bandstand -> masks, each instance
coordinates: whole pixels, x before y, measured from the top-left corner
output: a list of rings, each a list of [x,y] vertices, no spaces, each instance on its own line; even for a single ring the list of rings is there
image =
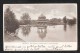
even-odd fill
[[[42,13],[38,18],[37,22],[37,26],[47,26],[47,22],[48,22],[46,18],[46,15],[45,17]]]

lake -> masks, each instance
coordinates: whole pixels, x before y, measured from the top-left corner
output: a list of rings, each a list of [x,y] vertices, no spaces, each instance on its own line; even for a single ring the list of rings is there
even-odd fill
[[[67,25],[54,25],[52,26],[40,26],[36,27],[24,26],[19,27],[18,31],[17,32],[17,37],[18,37],[24,41],[29,42],[76,42],[77,40],[77,26],[75,25],[71,26]]]

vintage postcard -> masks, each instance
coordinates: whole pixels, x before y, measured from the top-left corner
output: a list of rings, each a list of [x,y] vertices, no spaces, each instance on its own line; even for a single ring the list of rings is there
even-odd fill
[[[45,3],[41,4],[3,4],[3,45],[4,43],[3,48],[3,50],[6,51],[72,51],[77,50],[77,45],[78,41],[77,34],[77,23],[78,25],[77,20],[77,3]]]

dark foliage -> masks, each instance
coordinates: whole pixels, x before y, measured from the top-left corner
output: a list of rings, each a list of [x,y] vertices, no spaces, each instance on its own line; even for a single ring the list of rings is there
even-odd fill
[[[68,19],[68,23],[69,25],[73,25],[76,24],[76,18],[72,18],[74,19]]]
[[[21,25],[26,25],[31,23],[31,19],[28,13],[26,13],[28,14],[24,13],[21,18],[20,26]]]
[[[63,21],[66,25],[67,21],[66,15],[63,19]]]
[[[49,24],[53,25],[62,24],[61,21],[61,19],[53,18],[51,20],[50,18]]]
[[[5,30],[11,33],[15,32],[15,31],[19,26],[18,22],[15,18],[15,16],[13,12],[11,11],[9,7],[8,7],[5,12],[4,15],[4,20]]]

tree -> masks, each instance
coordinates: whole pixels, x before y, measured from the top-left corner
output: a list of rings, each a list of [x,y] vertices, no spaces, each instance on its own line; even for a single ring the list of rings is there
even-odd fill
[[[16,29],[20,27],[19,26],[18,22],[15,18],[15,14],[10,10],[10,7],[8,7],[4,13],[4,23],[6,31],[10,32],[11,33],[15,32]]]
[[[66,15],[63,19],[63,21],[66,25],[67,21]]]
[[[22,19],[21,23],[24,24],[30,24],[30,19],[31,21],[29,14],[28,13],[26,14],[25,12],[21,18]]]
[[[76,18],[74,16],[73,19],[68,19],[68,23],[69,25],[73,25],[76,24]]]
[[[73,17],[73,23],[76,24],[76,19],[77,18]]]
[[[59,18],[60,19],[56,18],[52,18],[51,20],[50,18],[50,24],[54,25],[61,24],[61,19]]]

